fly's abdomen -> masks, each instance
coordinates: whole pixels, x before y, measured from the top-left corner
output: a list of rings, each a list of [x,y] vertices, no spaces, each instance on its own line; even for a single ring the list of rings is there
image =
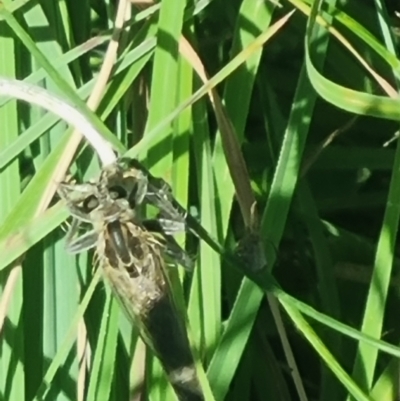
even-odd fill
[[[204,400],[197,375],[193,357],[184,324],[170,297],[166,295],[157,301],[149,311],[143,323],[151,337],[152,347],[158,357],[164,368],[172,385],[181,401],[199,401]]]
[[[114,293],[120,301],[121,305],[129,318],[136,323],[144,342],[149,346],[160,361],[180,401],[204,401],[202,391],[197,377],[197,373],[186,330],[182,317],[178,312],[173,301],[168,293],[163,277],[159,278],[158,283],[143,276],[131,277],[128,272],[105,264],[103,268],[106,277],[111,286]]]

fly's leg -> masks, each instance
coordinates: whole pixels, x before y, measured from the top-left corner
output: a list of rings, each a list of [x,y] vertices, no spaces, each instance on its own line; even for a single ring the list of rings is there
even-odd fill
[[[164,251],[167,256],[177,263],[183,267],[188,271],[193,271],[194,267],[194,260],[190,256],[178,243],[173,236],[165,235],[164,237],[166,242]]]
[[[98,234],[96,231],[92,230],[75,239],[68,242],[67,243],[66,247],[67,251],[73,254],[80,253],[91,249],[95,247],[97,243],[98,238]]]
[[[147,231],[161,234],[165,242],[164,251],[167,256],[174,261],[186,269],[186,270],[191,271],[194,269],[194,261],[184,249],[180,246],[176,240],[172,235],[185,230],[185,227],[180,224],[170,220],[151,219],[147,219],[142,222],[142,224]]]
[[[66,237],[66,247],[67,251],[74,254],[82,252],[95,247],[99,236],[95,230],[91,230],[80,236],[78,236],[82,223],[87,223],[92,224],[92,218],[83,205],[86,199],[94,193],[94,184],[90,183],[80,184],[75,184],[61,183],[59,186],[57,191],[59,195],[66,203],[68,209],[73,217],[71,225]]]
[[[66,250],[73,254],[79,253],[93,248],[96,246],[98,235],[94,230],[92,230],[76,238],[77,235],[82,222],[76,218],[73,218],[71,225],[67,233],[66,238]]]
[[[156,219],[142,220],[141,222],[147,231],[159,233],[164,238],[166,255],[182,266],[189,270],[193,269],[193,260],[181,246],[177,242],[172,236],[178,233],[188,231],[188,229],[196,235],[202,237],[199,233],[203,233],[203,237],[207,237],[203,232],[201,225],[191,216],[187,212],[178,202],[173,196],[171,188],[163,179],[154,177],[137,159],[121,158],[117,164],[105,169],[101,179],[104,185],[110,189],[112,185],[117,184],[125,188],[129,195],[128,199],[130,207],[136,211],[143,201],[158,208],[160,212]],[[132,182],[136,182],[136,191],[131,191],[130,188],[134,188]]]
[[[98,234],[93,230],[90,231],[76,238],[75,238],[78,234],[82,221],[74,217],[71,224],[70,228],[66,236],[66,250],[71,253],[76,254],[90,249],[96,246],[96,243],[98,238]]]
[[[151,175],[148,182],[148,190],[146,195],[146,199],[160,210],[162,216],[168,219],[173,220],[182,224],[186,227],[186,222],[187,212],[178,202],[173,196],[171,188],[164,180],[156,178]]]

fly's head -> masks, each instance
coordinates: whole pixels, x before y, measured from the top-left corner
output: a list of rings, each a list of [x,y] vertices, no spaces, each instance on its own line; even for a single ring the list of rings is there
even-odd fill
[[[82,221],[92,223],[96,220],[110,221],[116,219],[122,214],[129,214],[129,211],[133,211],[142,203],[147,191],[147,178],[140,170],[128,170],[124,168],[118,163],[114,163],[103,168],[98,179],[82,184],[77,184],[61,183],[58,189],[59,196],[64,199],[73,217]]]

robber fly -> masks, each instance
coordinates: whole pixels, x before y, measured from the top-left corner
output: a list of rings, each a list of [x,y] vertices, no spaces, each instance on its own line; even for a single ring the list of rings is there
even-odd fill
[[[129,318],[137,324],[142,338],[160,360],[180,401],[200,401],[204,399],[198,380],[184,321],[174,302],[166,269],[165,257],[179,262],[188,267],[190,258],[167,231],[157,221],[141,219],[136,211],[149,191],[147,178],[140,176],[140,171],[136,170],[136,176],[131,170],[128,176],[117,164],[103,170],[98,181],[79,185],[61,184],[59,188],[59,195],[65,200],[74,219],[67,240],[69,250],[75,253],[95,247],[98,261],[105,277]],[[176,231],[175,223],[171,215],[164,214],[165,225]],[[83,235],[77,236],[80,228],[85,224],[90,227]]]

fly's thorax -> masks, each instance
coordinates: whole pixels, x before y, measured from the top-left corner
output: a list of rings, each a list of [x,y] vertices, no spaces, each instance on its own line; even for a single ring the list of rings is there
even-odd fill
[[[104,241],[104,257],[109,266],[118,269],[126,270],[130,277],[137,277],[140,273],[140,263],[143,258],[143,253],[141,241],[137,236],[132,235],[127,224],[122,222],[119,220],[115,220],[105,224]]]
[[[123,301],[125,308],[129,315],[135,315],[146,316],[167,292],[168,282],[164,274],[165,273],[163,261],[159,247],[156,242],[149,241],[148,233],[139,226],[133,223],[116,220],[105,225],[99,234],[97,251],[102,269],[113,289]]]
[[[101,250],[104,254],[105,261],[112,267],[126,270],[133,279],[139,275],[146,276],[154,276],[154,272],[160,270],[163,266],[163,261],[161,255],[161,245],[153,237],[137,224],[133,223],[132,220],[126,221],[122,219],[117,219],[103,225],[102,232],[102,241],[105,243],[101,245]]]

